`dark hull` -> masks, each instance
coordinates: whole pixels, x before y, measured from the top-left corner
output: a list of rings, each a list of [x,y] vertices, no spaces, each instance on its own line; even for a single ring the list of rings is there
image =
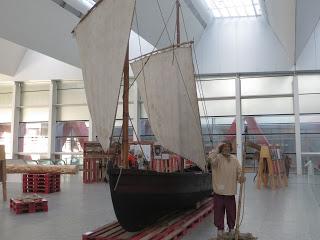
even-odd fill
[[[119,168],[112,168],[107,172],[109,173],[110,189],[115,213],[120,224],[125,230],[132,232],[141,230],[146,227],[151,225],[162,217],[170,212],[194,207],[196,203],[211,195],[212,191],[212,187],[211,174],[198,172],[172,173],[160,173],[152,171],[145,171],[133,169],[125,169],[121,170],[121,175]],[[119,180],[117,185],[118,178]]]

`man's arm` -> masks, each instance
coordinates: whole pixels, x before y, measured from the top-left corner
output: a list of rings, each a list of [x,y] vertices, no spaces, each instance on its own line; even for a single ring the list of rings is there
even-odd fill
[[[215,148],[210,152],[209,153],[208,158],[208,162],[211,164],[212,168],[216,168],[218,165],[218,157],[217,157],[219,152],[218,151],[219,148],[217,148],[219,147]]]

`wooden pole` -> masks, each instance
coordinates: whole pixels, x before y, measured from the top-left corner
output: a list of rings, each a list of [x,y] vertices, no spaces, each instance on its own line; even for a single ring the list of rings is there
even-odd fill
[[[7,194],[6,177],[6,166],[5,151],[5,147],[4,145],[0,145],[0,182],[2,182],[3,200],[3,201],[7,201]]]
[[[128,156],[129,149],[128,134],[129,114],[129,43],[128,45],[125,60],[123,72],[123,77],[124,75],[123,82],[124,83],[123,90],[123,112],[122,137],[122,158],[124,165],[125,169],[129,167]]]
[[[244,182],[243,182],[241,183],[240,184],[240,190],[238,200],[238,205],[236,219],[235,239],[236,240],[240,239],[239,238],[240,232],[240,220],[242,200],[243,194]],[[245,170],[244,163],[244,159],[246,159],[246,154],[247,136],[248,130],[246,126],[245,131],[244,149],[243,151],[242,166],[241,177],[244,178],[245,176]]]
[[[41,165],[21,164],[6,164],[6,170],[7,174],[23,173],[38,174],[46,173],[59,174],[77,174],[79,169],[78,170],[78,166],[74,165]]]
[[[177,41],[177,45],[181,44],[180,43],[180,4],[179,0],[176,0],[176,27],[177,31],[176,33]]]
[[[180,8],[181,6],[179,0],[176,0],[176,35],[177,43],[176,41],[177,46],[179,46],[181,41],[180,38]],[[181,157],[180,166],[180,172],[184,172],[184,162],[185,162],[183,157]]]

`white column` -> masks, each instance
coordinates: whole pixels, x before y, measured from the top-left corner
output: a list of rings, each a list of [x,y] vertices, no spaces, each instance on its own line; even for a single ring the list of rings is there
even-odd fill
[[[302,167],[301,148],[301,142],[300,123],[300,112],[299,97],[299,93],[298,78],[296,74],[293,77],[293,102],[294,106],[295,124],[295,133],[296,153],[296,161],[297,173],[298,175],[302,175]]]
[[[55,147],[56,130],[56,126],[57,102],[57,80],[51,80],[50,86],[49,99],[49,111],[48,130],[48,158],[50,159],[54,159]]]
[[[12,154],[11,158],[13,159],[17,159],[18,157],[18,144],[20,115],[21,95],[21,82],[14,82],[13,90],[12,103],[12,113],[11,132],[11,140],[12,150]]]
[[[129,112],[132,112],[132,116],[130,116],[132,119],[133,126],[136,132],[137,136],[133,133],[133,140],[136,141],[139,139],[140,139],[140,106],[139,102],[140,103],[139,99],[140,99],[137,83],[135,82],[131,88],[130,91],[132,93],[131,97],[132,95],[133,104],[130,105],[130,108],[132,105],[132,111]]]
[[[236,138],[237,156],[238,160],[242,163],[243,161],[243,157],[242,138],[242,125],[241,106],[241,83],[240,78],[238,75],[235,80],[236,99]]]

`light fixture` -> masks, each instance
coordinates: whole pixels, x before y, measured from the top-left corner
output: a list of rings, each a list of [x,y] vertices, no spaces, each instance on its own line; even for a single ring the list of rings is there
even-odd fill
[[[260,16],[261,14],[261,8],[259,0],[206,0],[208,4],[209,7],[213,12],[214,17],[218,18],[237,17],[247,17]]]

